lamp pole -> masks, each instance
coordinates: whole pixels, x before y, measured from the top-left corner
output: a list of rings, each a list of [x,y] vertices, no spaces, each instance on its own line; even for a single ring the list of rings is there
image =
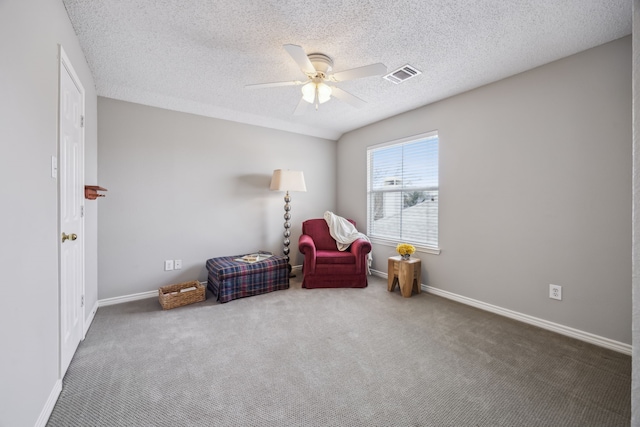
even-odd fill
[[[290,243],[291,229],[290,231],[291,225],[290,221],[291,217],[291,213],[290,212],[291,208],[290,204],[291,198],[287,190],[284,199],[285,203],[284,208],[284,218],[285,220],[284,225],[284,229],[285,229],[283,234],[284,238],[283,245],[283,252],[287,262],[290,277],[294,277],[296,276],[291,274],[292,267],[290,263],[290,259],[289,255],[290,251],[289,247]]]
[[[292,267],[290,263],[290,249],[289,249],[291,233],[291,207],[290,202],[291,200],[290,191],[295,191],[306,192],[306,187],[303,172],[299,171],[278,169],[274,170],[270,186],[270,190],[282,191],[286,191],[284,198],[285,203],[284,208],[284,227],[283,254],[286,259],[290,278],[296,276],[291,274]]]

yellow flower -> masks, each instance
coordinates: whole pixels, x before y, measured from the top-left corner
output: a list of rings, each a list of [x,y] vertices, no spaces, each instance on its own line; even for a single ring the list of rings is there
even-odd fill
[[[397,245],[396,250],[400,255],[405,255],[409,254],[410,255],[414,253],[416,248],[412,245],[404,243],[402,243]]]

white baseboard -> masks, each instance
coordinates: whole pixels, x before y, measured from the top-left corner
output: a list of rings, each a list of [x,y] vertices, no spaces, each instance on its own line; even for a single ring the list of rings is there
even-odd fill
[[[133,301],[155,297],[158,297],[158,290],[144,292],[122,296],[104,299],[98,300],[98,307],[102,307],[112,305]]]
[[[86,336],[87,332],[89,329],[92,323],[96,313],[99,305],[99,301],[96,301],[90,313],[88,318],[87,319],[86,318],[84,323],[83,340]]]
[[[459,295],[453,293],[429,286],[422,285],[422,289],[429,293],[449,299],[484,310],[548,330],[589,343],[625,354],[632,355],[632,346],[628,344],[620,342],[570,327],[514,311]]]
[[[144,292],[122,296],[98,300],[97,305],[98,307],[102,307],[112,305],[133,301],[150,298],[158,298],[158,289],[150,291]],[[200,281],[200,285],[201,284],[206,287],[207,285],[207,281]]]
[[[372,269],[371,270],[371,274],[382,278],[387,279],[388,278],[388,274],[385,272],[380,271]]]
[[[628,355],[632,355],[632,346],[628,344],[617,341],[563,325],[490,304],[430,286],[421,284],[421,288],[428,293],[439,296],[506,317],[545,329],[566,336]],[[388,278],[388,273],[374,270],[371,273],[382,278]]]
[[[56,382],[36,422],[35,427],[45,427],[50,417],[59,396],[62,390],[62,380],[60,379],[56,381]]]

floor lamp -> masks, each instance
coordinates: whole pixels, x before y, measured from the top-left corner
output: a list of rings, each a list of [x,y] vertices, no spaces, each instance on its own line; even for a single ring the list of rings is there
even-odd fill
[[[283,252],[287,262],[290,277],[296,277],[290,273],[292,268],[289,262],[290,258],[289,257],[290,250],[289,249],[291,232],[290,229],[291,225],[290,222],[291,216],[290,212],[291,208],[290,204],[291,198],[288,191],[295,191],[306,192],[306,187],[303,172],[301,171],[287,170],[277,169],[279,170],[274,170],[270,186],[270,190],[275,191],[286,191],[284,198],[285,203],[284,208],[284,243]]]

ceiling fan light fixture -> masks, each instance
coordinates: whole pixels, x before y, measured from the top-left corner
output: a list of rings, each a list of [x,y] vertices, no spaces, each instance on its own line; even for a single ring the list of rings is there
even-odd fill
[[[301,87],[303,98],[306,102],[313,104],[315,100],[315,93],[316,87],[315,83],[311,82],[308,83]]]
[[[329,100],[332,92],[331,87],[322,82],[318,83],[310,82],[302,86],[301,90],[303,95],[303,99],[307,102],[313,104],[316,100],[316,94],[318,103],[321,104]]]
[[[321,104],[329,100],[331,96],[332,91],[330,86],[329,86],[324,83],[318,83],[317,86],[318,98],[318,102]]]

